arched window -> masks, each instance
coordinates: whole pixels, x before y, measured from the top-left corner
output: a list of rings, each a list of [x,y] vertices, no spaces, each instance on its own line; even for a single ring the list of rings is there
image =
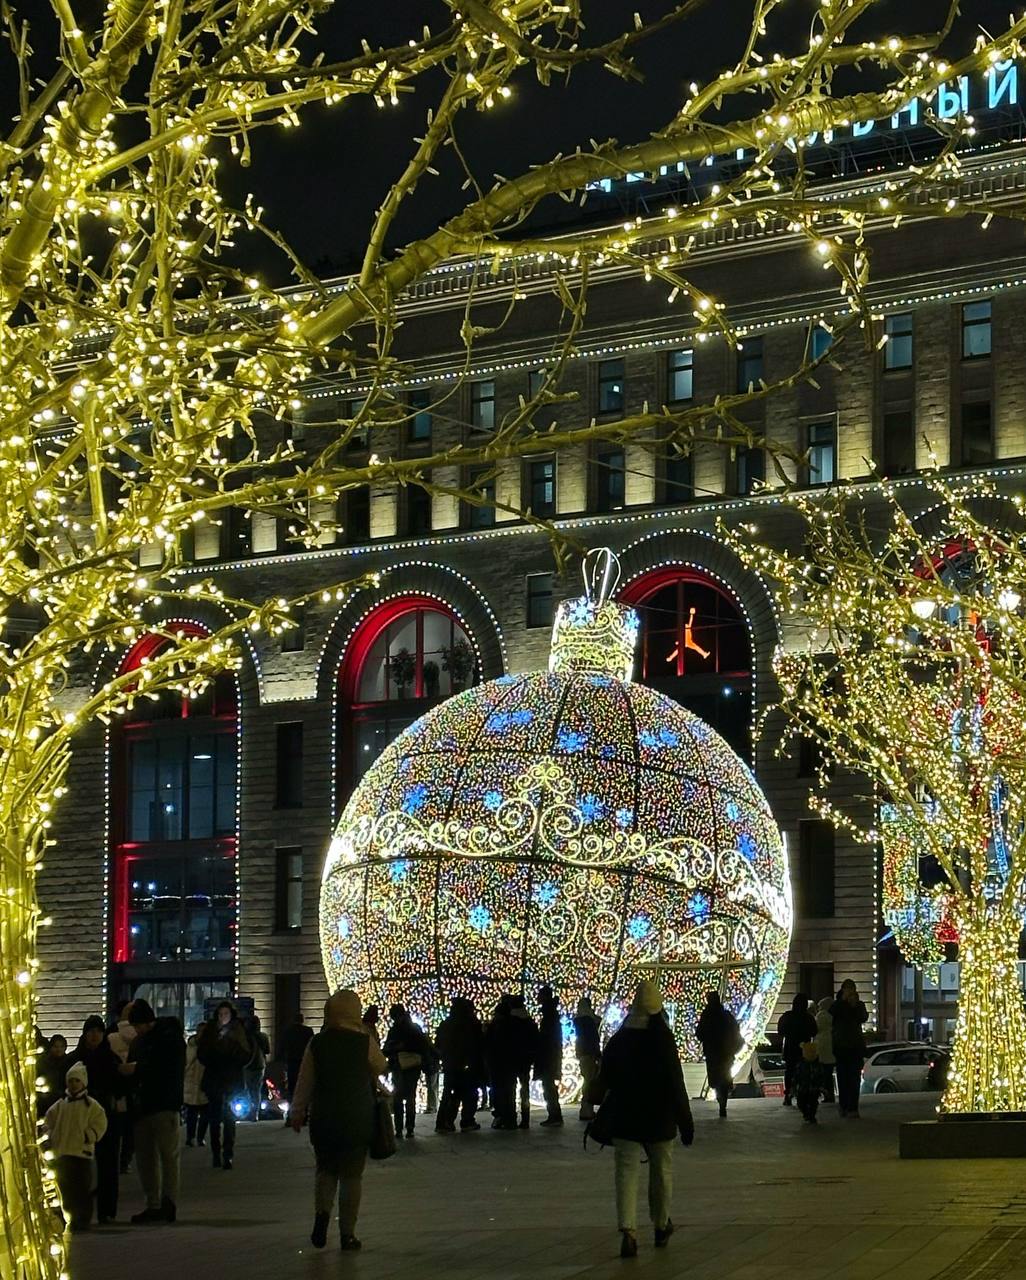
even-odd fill
[[[622,593],[623,602],[634,605],[642,619],[635,678],[679,702],[715,728],[746,760],[751,760],[752,653],[749,629],[736,601],[716,580],[700,571],[677,566],[654,571],[632,582]]]
[[[363,621],[352,638],[341,671],[341,708],[342,784],[346,796],[394,737],[436,703],[478,681],[477,655],[469,637],[455,614],[440,602],[430,597],[410,596],[383,604]]]
[[[111,995],[116,999],[145,996],[159,1013],[178,1016],[188,1028],[202,1017],[204,1000],[230,993],[234,969],[236,906],[237,688],[234,676],[226,672],[215,679],[204,693],[190,698],[172,690],[141,700],[118,722],[111,735],[112,937]],[[122,662],[119,674],[134,670],[172,645],[167,637],[149,635],[138,641]],[[206,634],[194,624],[175,624],[186,638]]]

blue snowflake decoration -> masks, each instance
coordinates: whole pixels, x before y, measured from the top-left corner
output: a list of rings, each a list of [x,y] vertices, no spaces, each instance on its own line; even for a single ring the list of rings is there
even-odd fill
[[[711,910],[711,903],[707,894],[696,892],[690,896],[687,902],[687,912],[700,926],[708,921]]]
[[[742,832],[738,839],[738,851],[750,862],[754,862],[758,852],[758,848],[754,837],[748,832]]]
[[[629,828],[633,824],[635,816],[635,812],[633,808],[627,807],[622,807],[616,810],[615,819],[617,826],[621,829]]]
[[[557,732],[556,745],[559,750],[569,752],[577,752],[583,750],[589,741],[586,734],[580,731],[572,729],[566,726],[561,726]]]
[[[410,865],[409,861],[405,859],[397,859],[392,862],[390,866],[389,872],[392,883],[400,883],[408,874]]]
[[[472,908],[468,914],[468,923],[471,928],[482,934],[488,929],[492,921],[492,916],[490,911],[483,904],[479,903]]]
[[[598,821],[605,815],[606,807],[600,798],[591,793],[581,797],[577,805],[578,811],[585,822],[590,823]]]
[[[627,930],[630,937],[635,941],[639,942],[644,940],[650,934],[652,927],[652,922],[649,916],[642,914],[637,914],[629,920]]]
[[[417,782],[407,789],[402,800],[402,811],[409,815],[414,815],[422,808],[427,801],[429,793],[427,785],[422,782]]]
[[[484,806],[490,811],[494,812],[500,808],[503,802],[503,793],[497,789],[491,788],[484,793],[483,800]]]
[[[536,902],[543,907],[549,906],[557,899],[559,892],[558,886],[550,880],[546,880],[535,887],[533,895]]]

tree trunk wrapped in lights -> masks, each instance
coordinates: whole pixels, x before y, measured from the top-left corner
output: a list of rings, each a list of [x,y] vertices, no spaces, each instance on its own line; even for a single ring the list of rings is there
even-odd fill
[[[238,633],[291,626],[289,603],[229,598],[215,580],[179,576],[192,537],[238,516],[281,520],[296,550],[336,536],[335,499],[362,486],[412,485],[479,504],[499,463],[604,438],[677,453],[705,440],[729,448],[759,444],[737,409],[809,377],[817,363],[808,355],[774,384],[688,407],[649,406],[621,421],[575,426],[562,419],[564,370],[584,331],[588,281],[597,269],[631,270],[660,289],[691,334],[739,341],[729,312],[690,278],[691,234],[716,223],[786,221],[841,284],[834,334],[870,324],[864,227],[881,203],[853,194],[824,204],[809,194],[790,145],[795,136],[892,114],[915,96],[1019,54],[1026,19],[949,65],[932,56],[945,33],[858,45],[849,30],[877,1],[820,5],[807,51],[776,59],[763,33],[774,0],[759,0],[742,60],[698,88],[658,133],[629,145],[588,142],[509,180],[465,173],[454,129],[473,110],[505,109],[520,79],[563,80],[587,61],[633,79],[648,39],[673,40],[696,6],[688,0],[600,45],[590,47],[576,0],[472,0],[439,7],[447,23],[387,48],[324,48],[315,34],[322,0],[238,5],[110,0],[95,31],[85,31],[74,0],[52,0],[59,59],[41,66],[15,6],[8,6],[11,54],[0,75],[20,88],[16,115],[0,147],[0,627],[0,993],[11,1015],[0,1022],[0,1280],[59,1276],[64,1255],[32,1118],[35,882],[76,733],[94,717],[110,721],[137,700],[169,687],[190,691],[239,659]],[[402,388],[413,373],[395,353],[397,304],[431,268],[460,257],[476,275],[516,280],[525,254],[548,261],[563,318],[538,393],[503,415],[490,437],[440,444],[412,459],[398,446],[413,411]],[[382,110],[415,93],[429,117],[369,228],[358,280],[327,292],[248,201],[236,209],[218,183],[234,157],[247,164],[264,125],[294,125],[307,103],[340,111],[355,98],[371,97]],[[741,149],[751,158],[738,177],[683,209],[665,210],[614,229],[526,240],[523,220],[552,197],[574,198],[591,184]],[[948,125],[938,158],[894,181],[886,216],[960,215],[946,178],[963,124]],[[64,700],[71,670],[157,630],[173,643],[136,671],[106,680],[80,704]],[[447,166],[458,171],[450,219],[406,247],[390,245],[396,214]],[[281,289],[227,262],[223,251],[250,233],[270,236],[299,289]],[[359,405],[330,422],[309,422],[307,392],[328,377],[359,388]],[[227,622],[207,638],[179,634],[160,618],[201,605]],[[502,333],[481,327],[471,306],[461,336],[470,370],[476,341]],[[473,465],[475,484],[446,488],[437,476]],[[850,67],[854,94],[830,96],[832,75]],[[356,465],[350,446],[371,431],[375,447]],[[332,601],[368,583],[363,579],[330,590]]]
[[[775,664],[787,726],[781,751],[797,738],[813,738],[823,751],[815,804],[826,817],[883,849],[883,916],[910,964],[936,965],[956,942],[961,968],[961,990],[949,1081],[942,1100],[943,1112],[1006,1112],[1026,1109],[1026,1019],[1017,968],[1026,900],[1026,631],[1022,594],[1026,576],[1026,529],[1019,501],[1002,500],[989,481],[977,476],[964,492],[932,480],[938,502],[918,523],[903,510],[896,491],[885,483],[876,491],[792,499],[807,528],[802,557],[749,545],[730,533],[740,554],[774,583],[783,607],[803,616],[810,641],[778,653]],[[864,804],[876,820],[862,824],[851,806],[839,811],[830,801],[834,766],[862,775],[872,785]]]

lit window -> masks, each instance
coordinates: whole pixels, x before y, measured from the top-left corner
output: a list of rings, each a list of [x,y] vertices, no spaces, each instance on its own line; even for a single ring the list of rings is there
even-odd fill
[[[602,414],[623,414],[625,405],[625,368],[623,359],[611,359],[598,362],[598,411]]]
[[[555,502],[556,464],[553,458],[537,460],[530,460],[527,465],[527,504],[533,514],[544,517],[549,517],[555,514]]]
[[[683,349],[670,352],[668,358],[668,386],[667,391],[668,403],[677,403],[689,401],[693,399],[694,354],[692,349]]]
[[[411,392],[409,396],[409,407],[411,415],[408,421],[407,430],[407,438],[410,443],[422,443],[430,440],[432,432],[432,416],[431,409],[432,395],[430,389],[418,389]]]
[[[595,462],[595,475],[596,509],[600,512],[607,512],[621,509],[625,504],[625,455],[623,449],[612,449],[599,452]]]
[[[808,459],[809,484],[814,485],[822,485],[832,483],[836,477],[836,432],[834,419],[830,419],[808,424],[806,446]]]
[[[884,365],[887,370],[902,370],[911,368],[913,363],[913,313],[901,313],[886,317],[884,324],[885,332],[888,340],[884,347]]]
[[[991,305],[990,300],[964,304],[962,308],[962,352],[964,358],[969,359],[985,357],[991,354],[992,335],[991,322]]]
[[[495,429],[495,384],[493,380],[474,381],[470,385],[470,416],[471,426],[476,430],[490,432]]]

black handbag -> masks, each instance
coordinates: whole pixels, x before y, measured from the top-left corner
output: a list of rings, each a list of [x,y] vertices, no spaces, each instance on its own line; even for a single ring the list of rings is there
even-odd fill
[[[397,1146],[392,1111],[392,1100],[389,1094],[375,1092],[372,1131],[368,1151],[370,1158],[374,1160],[384,1160],[396,1154]]]
[[[589,1138],[601,1147],[613,1145],[612,1122],[612,1109],[609,1105],[609,1094],[607,1094],[594,1118],[588,1123],[584,1131],[583,1140],[584,1149],[586,1150]]]

